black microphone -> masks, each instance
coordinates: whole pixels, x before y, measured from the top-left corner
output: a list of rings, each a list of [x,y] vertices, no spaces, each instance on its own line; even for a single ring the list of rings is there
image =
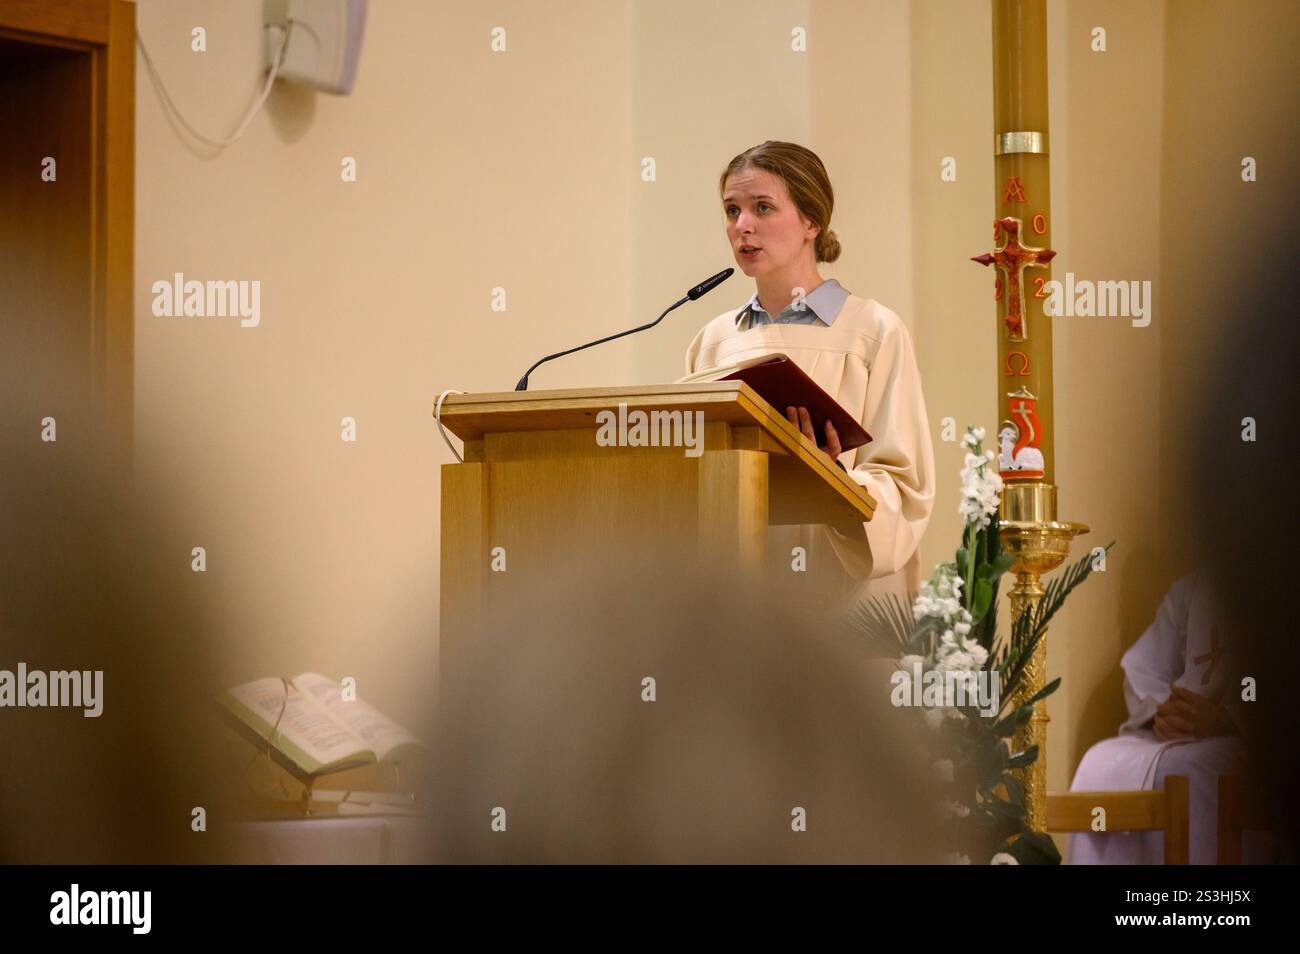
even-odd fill
[[[541,358],[526,371],[515,387],[516,392],[527,390],[529,376],[537,367],[546,362],[620,337],[654,327],[671,311],[689,301],[695,301],[730,277],[734,272],[734,268],[729,267],[700,283],[688,291],[687,295],[668,307],[655,321]]]

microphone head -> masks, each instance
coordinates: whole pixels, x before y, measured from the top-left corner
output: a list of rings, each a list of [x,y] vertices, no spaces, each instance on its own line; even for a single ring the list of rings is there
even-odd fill
[[[688,299],[692,301],[696,300],[730,277],[735,271],[734,267],[729,267],[707,279],[690,290],[687,294]]]

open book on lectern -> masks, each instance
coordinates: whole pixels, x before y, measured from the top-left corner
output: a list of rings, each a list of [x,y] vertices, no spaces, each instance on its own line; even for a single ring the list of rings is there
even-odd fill
[[[836,430],[843,452],[868,443],[873,439],[855,418],[784,353],[769,353],[724,367],[706,369],[679,379],[674,383],[698,383],[731,380],[743,381],[785,418],[786,407],[806,407],[819,443],[824,437],[826,420],[830,420]]]

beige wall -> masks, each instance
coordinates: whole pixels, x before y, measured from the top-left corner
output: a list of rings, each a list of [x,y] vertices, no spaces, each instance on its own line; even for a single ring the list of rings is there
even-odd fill
[[[140,67],[137,159],[137,418],[139,471],[184,486],[190,502],[176,515],[178,555],[206,545],[210,572],[193,581],[218,595],[229,627],[231,678],[308,669],[357,677],[360,690],[399,718],[422,703],[436,671],[439,465],[450,459],[429,415],[440,389],[508,390],[534,356],[628,323],[632,166],[630,164],[628,10],[616,3],[482,4],[373,3],[355,95],[344,98],[279,88],[242,140],[214,159],[194,154],[178,141]],[[258,86],[261,2],[139,3],[139,28],[173,97],[191,122],[213,136],[232,130]],[[151,283],[178,270],[191,277],[262,280],[261,327],[151,316]],[[550,387],[626,378],[630,352],[611,347],[555,366],[535,382]],[[487,51],[488,30],[506,24],[510,53],[493,57]],[[208,53],[190,53],[189,30],[206,26]],[[490,289],[506,287],[508,311],[490,311]],[[343,156],[357,158],[358,182],[339,179]],[[356,444],[340,440],[342,417],[357,418]],[[661,298],[687,283],[683,273],[665,284]]]
[[[230,639],[230,679],[309,668],[357,677],[362,691],[401,718],[429,691],[436,663],[438,465],[451,459],[428,414],[439,389],[506,390],[537,355],[649,320],[696,282],[729,264],[715,180],[732,155],[766,138],[799,140],[822,155],[836,188],[835,221],[845,255],[822,273],[899,311],[915,335],[940,466],[939,500],[922,555],[926,566],[950,556],[957,537],[958,446],[938,441],[940,419],[995,425],[995,323],[987,273],[967,260],[987,247],[992,202],[990,25],[987,4],[957,0],[900,1],[438,3],[386,0],[372,4],[355,95],[341,99],[280,85],[243,140],[217,156],[186,148],[166,119],[141,63],[137,127],[137,457],[141,475],[166,480],[188,500],[175,516],[178,560],[206,545],[210,572],[187,581],[219,598]],[[1172,143],[1191,149],[1205,129],[1168,123],[1164,89],[1166,41],[1188,17],[1202,33],[1216,21],[1212,7],[1196,3],[1169,24],[1164,2],[1050,3],[1053,180],[1057,277],[1154,280],[1156,313],[1148,329],[1112,319],[1059,318],[1056,327],[1057,465],[1062,517],[1092,524],[1088,544],[1119,541],[1105,572],[1081,591],[1053,632],[1048,673],[1066,678],[1050,705],[1049,786],[1063,789],[1082,752],[1122,718],[1117,664],[1182,566],[1162,529],[1179,475],[1161,454],[1181,401],[1169,384],[1172,325],[1161,305],[1162,192]],[[231,130],[259,85],[261,2],[139,2],[139,27],[173,97],[190,120],[213,136]],[[678,309],[655,331],[546,366],[534,388],[672,380],[698,326],[751,294],[740,275],[704,300]],[[262,327],[150,315],[151,283],[176,271],[197,277],[262,281]],[[488,52],[489,28],[508,28],[508,54]],[[189,29],[207,27],[208,53],[190,52]],[[1091,53],[1089,30],[1106,26],[1110,51]],[[341,157],[357,157],[359,182],[340,182]],[[1231,63],[1242,68],[1252,41],[1238,31]],[[791,29],[808,27],[808,53],[790,51]],[[340,441],[341,417],[358,419],[359,441]],[[958,159],[957,182],[939,181],[942,157]],[[492,287],[507,288],[508,311],[489,309]],[[640,180],[644,156],[655,157],[657,180]]]

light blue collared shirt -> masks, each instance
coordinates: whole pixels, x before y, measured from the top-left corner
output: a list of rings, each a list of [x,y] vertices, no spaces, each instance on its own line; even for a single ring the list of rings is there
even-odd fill
[[[767,324],[777,323],[790,324],[812,324],[819,320],[827,326],[831,325],[850,293],[833,278],[824,280],[803,298],[801,310],[799,300],[792,301],[775,320],[765,311],[759,303],[757,292],[752,295],[748,303],[737,313],[736,324],[739,331]]]

